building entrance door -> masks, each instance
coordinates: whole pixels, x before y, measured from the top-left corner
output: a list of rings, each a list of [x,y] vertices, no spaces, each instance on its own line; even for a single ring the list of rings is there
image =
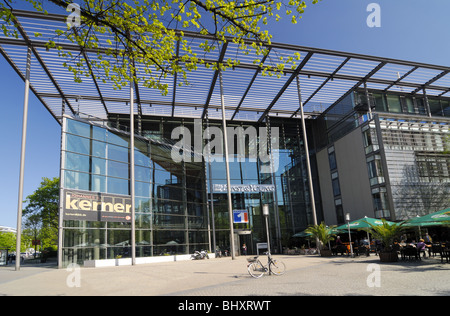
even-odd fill
[[[238,253],[241,255],[249,255],[247,254],[253,253],[252,238],[252,231],[250,230],[245,229],[241,230],[237,230],[236,235],[238,236],[234,239],[238,241],[238,244],[236,245],[236,249],[239,249]],[[243,248],[244,244],[246,247],[246,254],[243,252]]]

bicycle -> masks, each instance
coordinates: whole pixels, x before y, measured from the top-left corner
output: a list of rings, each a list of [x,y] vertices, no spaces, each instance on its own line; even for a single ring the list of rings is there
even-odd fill
[[[285,264],[281,261],[273,259],[268,253],[268,265],[263,265],[258,256],[251,258],[247,258],[248,263],[247,268],[250,275],[255,278],[260,278],[266,273],[273,274],[278,276],[284,274],[286,269]]]

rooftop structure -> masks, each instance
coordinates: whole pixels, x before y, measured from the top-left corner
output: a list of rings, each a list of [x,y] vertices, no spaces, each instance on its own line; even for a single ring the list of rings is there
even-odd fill
[[[252,63],[254,56],[243,56],[239,65],[223,74],[224,90],[227,120],[262,122],[266,116],[293,117],[300,116],[297,85],[294,79],[298,76],[301,83],[301,91],[305,115],[314,117],[341,101],[354,90],[367,84],[367,88],[388,92],[397,91],[434,96],[450,96],[450,67],[385,58],[292,45],[272,43],[269,55],[264,59],[265,64],[280,56],[291,56],[295,53],[301,53],[301,59],[296,69],[285,71],[285,75],[280,78],[262,75],[259,66]],[[83,79],[82,83],[74,83],[72,73],[61,67],[65,60],[54,50],[47,50],[45,44],[49,38],[54,38],[56,29],[66,29],[66,16],[16,10],[15,14],[18,19],[17,25],[19,38],[10,38],[0,35],[0,52],[16,71],[21,78],[25,78],[27,54],[27,47],[31,48],[32,57],[31,78],[31,89],[56,120],[61,121],[63,100],[67,106],[67,110],[73,114],[80,112],[101,119],[107,119],[110,114],[125,114],[129,112],[125,104],[129,101],[128,92],[113,89],[112,84],[101,82],[92,77]],[[169,89],[167,96],[163,96],[157,91],[136,85],[136,114],[158,116],[204,118],[207,109],[211,109],[208,114],[210,119],[221,118],[218,71],[203,68],[188,74],[189,86],[177,86],[177,75],[166,78]],[[237,54],[237,45],[230,41],[219,51],[210,52],[206,56],[207,60],[219,62]],[[87,49],[83,49],[67,40],[59,39],[58,43],[63,49],[81,54],[88,61],[96,58],[96,53]],[[194,43],[205,36],[195,33],[184,32]],[[43,35],[39,37],[33,36],[37,32]]]

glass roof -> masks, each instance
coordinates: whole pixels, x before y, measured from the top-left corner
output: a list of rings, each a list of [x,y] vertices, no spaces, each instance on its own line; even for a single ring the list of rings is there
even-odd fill
[[[267,116],[298,117],[300,107],[296,76],[300,82],[305,115],[312,117],[319,115],[354,90],[362,86],[366,81],[368,89],[422,94],[425,88],[428,95],[439,96],[450,95],[450,67],[440,66],[357,54],[275,43],[271,43],[269,54],[264,62],[274,60],[282,56],[292,56],[298,52],[301,58],[296,69],[285,71],[285,76],[263,76],[258,66],[254,64],[251,54],[240,59],[240,64],[232,69],[223,72],[223,88],[227,119],[239,121],[261,121]],[[73,74],[62,66],[66,60],[54,50],[47,50],[44,45],[49,37],[54,37],[56,29],[65,28],[65,16],[52,14],[48,15],[26,11],[15,11],[18,21],[19,38],[13,38],[0,35],[0,52],[21,77],[25,78],[27,54],[27,46],[31,47],[31,69],[30,88],[57,121],[61,118],[63,101],[68,105],[65,112],[80,113],[101,119],[107,119],[109,114],[129,114],[129,89],[116,90],[111,83],[96,80],[91,77],[83,78],[82,83],[74,83]],[[209,119],[222,119],[219,77],[215,70],[200,68],[187,74],[189,86],[177,86],[174,76],[164,79],[169,88],[169,93],[163,97],[159,91],[137,85],[135,98],[136,114],[172,117],[203,118],[208,113]],[[213,51],[206,56],[210,60],[218,60],[222,57],[237,56],[237,46],[230,42],[222,47],[223,51]],[[58,44],[63,46],[65,50],[80,53],[80,47],[65,39],[60,39]],[[205,36],[195,33],[184,32],[194,42]],[[88,60],[96,58],[95,52],[85,51]],[[35,38],[34,32],[42,33],[41,37]]]

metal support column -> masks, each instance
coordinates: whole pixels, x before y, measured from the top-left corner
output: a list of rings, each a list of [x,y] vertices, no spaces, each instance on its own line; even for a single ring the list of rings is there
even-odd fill
[[[25,155],[26,143],[28,112],[29,95],[30,79],[31,57],[31,48],[29,45],[27,52],[27,62],[26,66],[25,87],[24,95],[23,116],[22,134],[21,153],[20,162],[19,185],[18,199],[17,220],[16,243],[16,251],[15,270],[19,272],[20,268],[21,239],[22,217],[23,190],[24,176]]]
[[[424,89],[423,87],[424,103],[427,113],[428,117],[431,117],[431,112],[429,104],[428,97],[426,91],[425,87]]]
[[[212,177],[211,158],[210,141],[209,126],[208,109],[207,109],[205,114],[206,122],[206,139],[208,139],[207,148],[208,156],[207,158],[209,179],[208,180],[209,184],[210,196],[210,202],[212,234],[212,250],[215,254],[217,246],[216,241],[215,220],[214,203],[213,188]],[[209,234],[210,236],[210,231]]]
[[[272,182],[274,186],[273,199],[274,215],[275,233],[276,231],[275,237],[278,250],[279,248],[279,253],[282,253],[281,230],[278,205],[278,192],[276,182],[276,177],[273,164],[274,160],[272,150],[272,135],[271,131],[272,129],[270,123],[270,117],[268,114],[266,117],[266,126],[268,139],[267,139],[270,158],[270,166]],[[279,149],[279,135],[276,135],[277,141]]]
[[[233,261],[235,258],[235,252],[234,235],[233,218],[233,214],[231,192],[231,188],[229,166],[228,148],[227,135],[225,105],[223,89],[222,69],[219,69],[219,79],[221,100],[222,118],[222,123],[224,143],[224,151],[226,171],[227,187],[227,195],[229,216],[230,226],[230,248],[231,254]]]
[[[303,136],[305,151],[306,158],[306,162],[308,178],[310,194],[311,204],[313,216],[313,224],[317,226],[317,218],[316,211],[314,194],[312,178],[310,163],[308,144],[307,138],[306,127],[304,117],[303,103],[302,101],[300,83],[298,76],[296,76],[298,94],[301,113],[301,117]]]
[[[135,265],[136,257],[136,251],[135,228],[135,160],[134,147],[135,149],[134,140],[134,91],[132,82],[130,82],[130,184],[131,206],[131,239],[132,261],[132,265]]]
[[[372,118],[372,113],[371,109],[370,100],[367,87],[367,83],[368,82],[364,81],[364,88],[366,100],[368,107],[368,120],[370,121]]]
[[[67,119],[64,117],[65,113],[65,102],[63,98],[62,102],[61,125],[61,136],[60,167],[60,172],[59,195],[60,199],[58,207],[59,207],[58,218],[58,267],[60,270],[63,266],[63,244],[64,246],[63,240],[64,236],[63,223],[63,199],[65,183],[64,178],[65,161],[65,157],[63,149],[66,150],[65,134]]]

